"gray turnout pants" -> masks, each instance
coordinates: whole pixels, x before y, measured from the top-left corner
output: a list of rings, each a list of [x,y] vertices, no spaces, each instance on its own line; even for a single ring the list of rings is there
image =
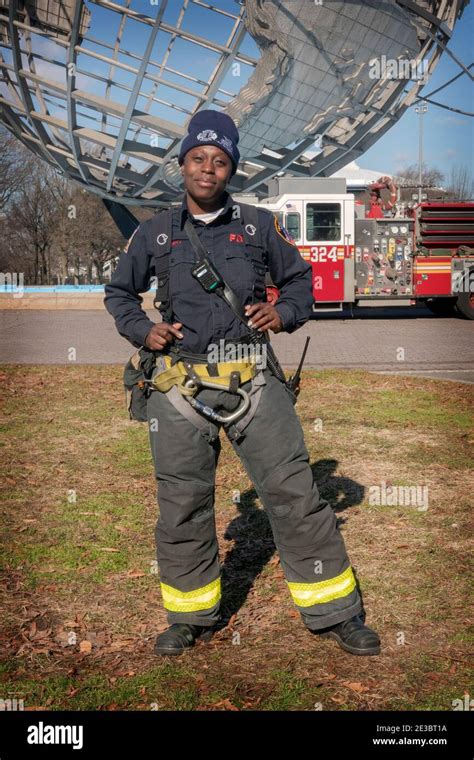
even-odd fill
[[[282,382],[267,369],[263,371],[264,384],[254,416],[237,439],[229,437],[227,426],[208,422],[204,434],[174,407],[165,393],[153,389],[148,399],[147,408],[150,442],[158,488],[159,515],[155,532],[157,557],[163,601],[169,624],[183,622],[211,627],[220,621],[221,572],[214,514],[215,474],[221,447],[218,428],[223,427],[255,488],[268,516],[284,573],[293,600],[307,627],[316,630],[347,620],[362,610],[362,603],[342,536],[336,523],[336,517],[328,502],[320,497],[310,465],[302,428],[289,393]],[[221,391],[204,389],[198,398],[216,408]]]

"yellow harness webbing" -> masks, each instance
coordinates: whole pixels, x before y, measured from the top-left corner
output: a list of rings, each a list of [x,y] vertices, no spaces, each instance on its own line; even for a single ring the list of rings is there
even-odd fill
[[[201,378],[217,385],[222,386],[222,390],[229,390],[231,381],[231,372],[238,372],[240,375],[240,386],[253,378],[258,370],[254,361],[243,361],[229,362],[220,362],[214,365],[217,369],[218,375],[216,376],[210,375],[206,364],[197,363],[193,365],[194,372]],[[178,385],[178,390],[185,396],[191,396],[195,394],[196,389],[184,387],[184,383],[189,377],[186,369],[181,361],[179,361],[171,367],[171,359],[168,355],[163,357],[168,369],[158,374],[152,375],[152,384],[158,390],[164,393],[168,392],[174,385]]]

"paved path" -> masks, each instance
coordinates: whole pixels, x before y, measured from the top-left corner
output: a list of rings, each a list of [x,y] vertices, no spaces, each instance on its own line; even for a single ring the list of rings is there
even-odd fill
[[[435,317],[424,307],[397,307],[364,307],[354,311],[354,318],[348,312],[318,315],[293,334],[274,335],[271,340],[283,366],[296,367],[307,335],[311,337],[305,366],[315,368],[360,368],[373,371],[416,375],[474,383],[474,322],[460,319]],[[77,364],[124,364],[133,351],[133,346],[117,334],[112,317],[104,310],[6,310],[0,312],[0,363],[43,364],[68,364],[71,347],[75,350]],[[152,309],[147,312],[150,318],[157,321],[158,312]]]

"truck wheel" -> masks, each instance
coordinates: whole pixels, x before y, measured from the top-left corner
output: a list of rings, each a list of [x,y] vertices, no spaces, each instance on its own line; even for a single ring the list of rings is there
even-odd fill
[[[469,289],[466,289],[466,292],[462,292],[457,296],[456,309],[461,315],[468,319],[474,319],[474,292],[473,287],[474,269],[471,269],[465,279],[465,281],[469,282]]]
[[[455,297],[450,297],[448,298],[426,299],[425,304],[432,313],[438,316],[450,317],[457,315],[455,310],[458,299]]]

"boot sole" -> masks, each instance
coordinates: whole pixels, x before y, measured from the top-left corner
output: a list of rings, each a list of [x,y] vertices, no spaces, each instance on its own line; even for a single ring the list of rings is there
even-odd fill
[[[153,650],[154,653],[163,656],[176,656],[193,647],[197,641],[207,641],[211,640],[214,634],[214,631],[210,630],[208,631],[204,631],[198,636],[194,640],[192,644],[187,645],[180,647],[174,648],[155,646]]]
[[[381,649],[379,644],[371,647],[365,648],[360,648],[354,647],[344,642],[340,635],[334,632],[325,632],[327,633],[319,634],[321,638],[329,638],[334,640],[346,651],[354,655],[363,656],[369,656],[376,655],[380,654]]]

